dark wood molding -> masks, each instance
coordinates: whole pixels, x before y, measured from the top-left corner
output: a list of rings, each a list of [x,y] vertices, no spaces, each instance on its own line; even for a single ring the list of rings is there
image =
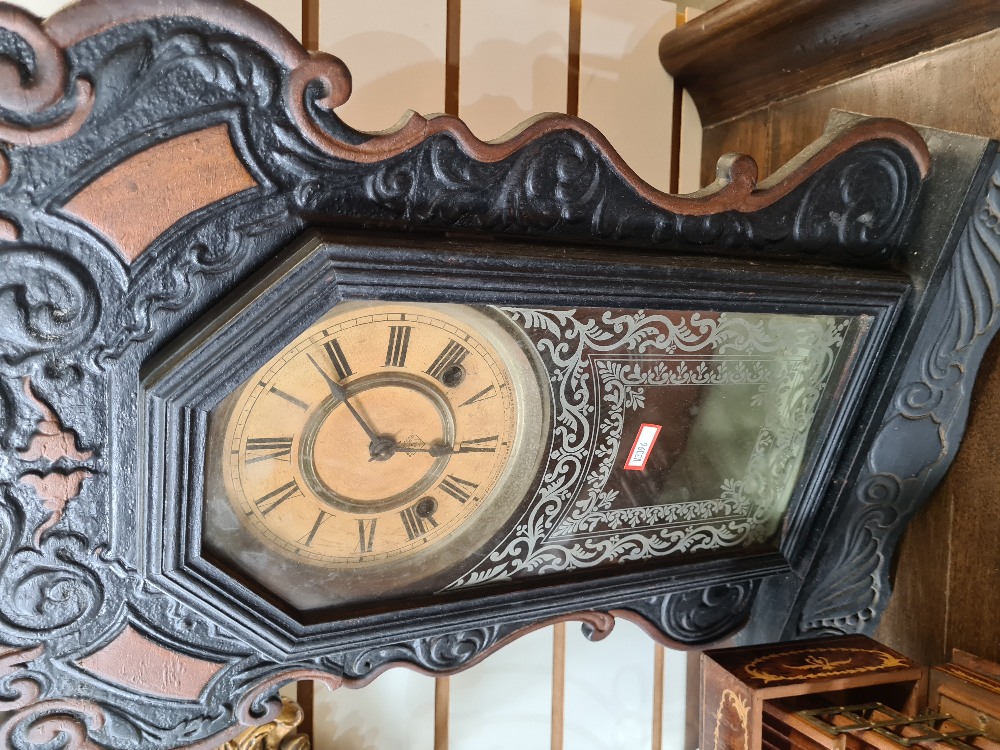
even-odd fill
[[[692,95],[705,128],[770,104],[908,57],[1000,27],[1000,17],[994,0],[785,0],[731,0],[665,35],[660,42],[660,59],[667,72]]]
[[[752,159],[739,159],[720,166],[719,179],[708,189],[692,196],[669,195],[648,185],[624,162],[600,131],[579,118],[555,114],[540,115],[525,122],[497,141],[483,142],[460,119],[447,115],[424,117],[413,112],[393,130],[375,135],[332,133],[316,118],[315,109],[331,111],[348,100],[351,93],[351,74],[340,59],[323,52],[309,53],[285,30],[258,9],[236,0],[208,3],[201,0],[171,0],[157,5],[155,11],[129,0],[76,3],[56,13],[42,25],[29,12],[13,7],[0,9],[0,24],[34,45],[39,63],[31,87],[26,88],[8,73],[0,92],[0,105],[22,115],[42,114],[59,102],[69,76],[62,52],[83,40],[117,27],[170,15],[200,19],[262,45],[291,69],[284,90],[286,105],[298,129],[316,146],[334,158],[369,164],[383,162],[412,149],[438,135],[448,135],[470,159],[487,164],[503,161],[545,136],[566,131],[583,137],[638,195],[664,211],[687,216],[702,216],[729,211],[756,212],[780,200],[852,146],[871,140],[892,140],[911,152],[923,178],[929,166],[929,156],[923,140],[906,124],[888,120],[867,122],[848,132],[833,133],[806,158],[796,160],[783,179],[757,187],[758,169]],[[61,141],[77,132],[92,110],[94,96],[89,79],[81,76],[75,79],[75,104],[43,127],[28,127],[0,119],[0,139],[24,145]],[[322,96],[311,100],[307,88],[322,86]],[[0,182],[6,168],[0,162]],[[0,74],[13,69],[0,67]]]

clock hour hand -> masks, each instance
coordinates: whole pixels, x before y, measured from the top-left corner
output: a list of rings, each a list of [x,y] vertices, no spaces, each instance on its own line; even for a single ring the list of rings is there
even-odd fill
[[[355,419],[365,432],[371,441],[373,446],[384,441],[366,422],[359,412],[350,402],[347,397],[346,390],[342,385],[329,376],[326,372],[315,360],[311,354],[306,354],[309,360],[321,375],[324,379],[332,395],[343,403]]]
[[[433,445],[428,449],[428,453],[434,457],[458,454],[462,453],[483,452],[495,452],[498,436],[490,436],[488,437],[480,438],[464,441],[458,446],[448,446],[439,444]]]
[[[480,448],[461,446],[462,447],[448,446],[440,443],[436,443],[429,446],[397,445],[397,450],[408,454],[425,453],[433,457],[438,457],[484,449]]]

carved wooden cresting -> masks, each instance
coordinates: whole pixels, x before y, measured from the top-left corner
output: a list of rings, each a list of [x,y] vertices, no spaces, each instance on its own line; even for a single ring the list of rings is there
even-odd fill
[[[995,144],[915,129],[899,122],[840,116],[817,143],[763,184],[747,157],[724,158],[715,185],[691,197],[664,195],[640,181],[595,129],[573,117],[541,116],[497,144],[480,142],[457,118],[412,116],[393,132],[373,135],[352,130],[334,111],[350,94],[350,75],[337,57],[306,51],[272,20],[237,0],[82,0],[45,21],[0,3],[0,683],[0,745],[12,748],[211,748],[280,713],[277,686],[292,679],[321,679],[333,687],[364,683],[394,663],[443,674],[468,666],[530,628],[560,620],[580,620],[594,639],[609,632],[616,616],[635,620],[661,642],[691,646],[724,637],[749,622],[752,638],[775,639],[787,630],[851,632],[882,606],[875,583],[885,574],[900,524],[924,498],[957,448],[969,391],[950,386],[969,377],[995,327],[990,310],[997,275],[995,181],[987,180]],[[145,385],[155,355],[197,331],[192,347],[213,337],[214,308],[299,239],[321,229],[336,236],[388,237],[411,263],[405,285],[397,278],[401,264],[320,243],[302,264],[324,282],[378,296],[389,289],[455,302],[494,289],[555,301],[560,278],[579,296],[587,281],[580,268],[622,269],[618,278],[591,293],[627,307],[650,307],[674,275],[698,291],[702,310],[735,298],[781,313],[817,300],[878,310],[876,344],[861,357],[835,423],[823,427],[836,443],[804,475],[794,518],[775,549],[608,572],[448,600],[415,599],[391,610],[303,618],[232,577],[208,573],[196,542],[200,510],[180,476],[197,483],[204,412]],[[286,285],[261,328],[306,326],[292,314],[311,299]],[[425,262],[413,246],[459,242],[466,265]],[[225,357],[266,359],[235,342]]]

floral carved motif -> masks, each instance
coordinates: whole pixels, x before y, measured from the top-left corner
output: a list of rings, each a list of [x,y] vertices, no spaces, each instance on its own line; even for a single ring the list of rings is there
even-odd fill
[[[63,460],[75,463],[86,461],[93,456],[92,452],[78,449],[76,433],[63,427],[58,415],[33,391],[30,379],[23,378],[23,389],[26,397],[42,414],[27,448],[18,452],[24,462],[46,461],[50,465]],[[79,495],[83,481],[93,474],[85,468],[77,468],[70,471],[55,470],[26,472],[20,476],[19,482],[32,488],[43,507],[51,515],[35,530],[34,543],[38,547],[44,534],[61,521],[68,503]]]
[[[713,735],[713,750],[749,750],[750,746],[749,731],[749,706],[744,699],[732,690],[727,688],[723,691],[717,711],[715,729]],[[729,703],[729,709],[734,713],[739,724],[741,745],[732,745],[724,744],[722,737],[724,718]],[[734,723],[729,720],[727,724]]]
[[[747,676],[765,685],[781,682],[796,682],[908,668],[912,667],[913,663],[889,651],[872,649],[831,647],[793,650],[766,655],[747,664],[743,669]]]

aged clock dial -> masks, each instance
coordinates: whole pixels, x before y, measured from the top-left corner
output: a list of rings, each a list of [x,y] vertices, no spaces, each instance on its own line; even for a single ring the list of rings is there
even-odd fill
[[[514,333],[487,313],[462,306],[354,302],[339,305],[280,352],[225,402],[212,426],[222,473],[221,492],[243,526],[260,542],[289,560],[326,568],[423,577],[452,564],[495,533],[497,521],[513,512],[536,471],[546,411],[532,366]]]

